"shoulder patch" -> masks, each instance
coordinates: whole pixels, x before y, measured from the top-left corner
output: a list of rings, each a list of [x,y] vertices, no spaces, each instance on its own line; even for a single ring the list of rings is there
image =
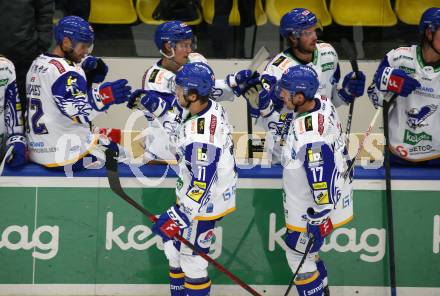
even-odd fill
[[[205,118],[198,118],[197,121],[197,133],[200,134],[204,134],[205,124]]]
[[[66,72],[66,71],[63,65],[58,60],[52,59],[49,62],[49,64],[51,64],[55,66],[59,72],[61,74],[65,72]]]
[[[307,131],[311,131],[313,130],[312,117],[311,115],[310,115],[306,117],[305,120],[305,130]]]
[[[272,64],[275,66],[279,66],[286,58],[285,56],[281,56],[275,60]]]
[[[6,78],[4,79],[0,79],[0,87],[2,87],[8,84],[9,80],[10,79]]]
[[[320,135],[322,135],[324,131],[324,115],[320,113],[318,115],[318,131]]]
[[[214,136],[217,124],[217,117],[213,114],[211,114],[210,129],[210,142],[213,143],[214,141]]]
[[[325,63],[321,65],[322,71],[323,72],[330,70],[331,70],[335,69],[335,65],[334,62],[328,62],[330,63]]]
[[[148,79],[148,82],[154,83],[156,79],[158,72],[159,74],[159,69],[154,69],[150,75]]]

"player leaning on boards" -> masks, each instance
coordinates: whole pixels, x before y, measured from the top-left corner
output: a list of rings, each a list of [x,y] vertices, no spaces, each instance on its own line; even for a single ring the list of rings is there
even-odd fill
[[[285,241],[288,247],[286,254],[288,263],[293,273],[297,270],[310,239],[314,239],[312,247],[294,281],[299,294],[311,296],[318,295],[330,295],[327,277],[327,271],[323,261],[319,258],[318,253],[323,243],[324,237],[329,234],[334,227],[338,227],[347,223],[352,219],[353,211],[351,176],[345,179],[344,175],[349,159],[345,137],[341,128],[341,123],[332,102],[325,96],[321,96],[318,91],[319,85],[318,75],[312,67],[301,65],[297,65],[287,69],[278,82],[274,84],[269,91],[263,89],[264,96],[268,96],[274,103],[282,107],[281,112],[273,111],[271,116],[277,118],[285,111],[293,116],[282,153],[283,177],[283,197],[286,227]]]
[[[11,167],[18,167],[24,165],[27,161],[26,154],[27,146],[27,142],[24,136],[23,118],[20,101],[18,97],[17,90],[15,69],[13,64],[11,61],[0,55],[0,156],[7,152],[12,146],[12,152],[7,157],[5,161]],[[1,164],[2,159],[0,159]]]
[[[68,165],[75,171],[82,168],[98,158],[90,153],[96,153],[98,145],[109,145],[116,149],[114,144],[93,134],[90,129],[90,122],[98,114],[108,109],[111,105],[126,102],[130,94],[130,88],[127,84],[127,80],[123,79],[112,82],[101,83],[104,79],[107,72],[107,67],[102,60],[91,57],[84,59],[92,50],[94,38],[94,33],[90,24],[78,16],[67,16],[60,20],[54,29],[56,45],[50,53],[42,54],[34,60],[27,74],[26,84],[28,104],[27,135],[29,141],[30,159],[34,162],[50,168],[61,168]]]
[[[175,80],[176,84],[175,90],[178,103],[186,112],[181,124],[177,126],[176,133],[171,135],[178,161],[179,171],[179,177],[176,186],[177,203],[161,215],[153,227],[153,231],[163,237],[165,254],[169,261],[170,271],[170,290],[172,296],[206,296],[210,294],[211,283],[207,272],[208,262],[200,256],[193,254],[192,250],[172,238],[178,233],[202,251],[208,253],[213,237],[213,231],[216,221],[235,210],[235,196],[237,177],[235,162],[233,153],[232,128],[229,123],[224,109],[220,104],[211,99],[212,91],[215,81],[213,72],[206,63],[197,62],[185,64],[176,74]],[[148,96],[156,97],[156,93],[148,90],[141,101],[149,100]]]
[[[390,160],[392,165],[417,165],[440,166],[440,136],[438,136],[438,128],[440,124],[440,14],[440,8],[430,8],[423,13],[419,26],[421,41],[418,45],[397,48],[388,52],[380,64],[375,74],[373,83],[368,89],[368,95],[376,108],[383,106],[383,100],[389,100],[393,95],[397,94],[394,107],[389,111],[389,126]]]
[[[192,51],[195,46],[193,33],[191,27],[180,21],[172,21],[161,24],[156,30],[154,41],[162,57],[158,62],[151,67],[145,72],[142,82],[142,90],[152,91],[148,97],[144,97],[145,100],[140,103],[148,120],[148,130],[145,141],[145,156],[146,160],[157,159],[170,159],[172,153],[170,151],[170,141],[164,136],[164,129],[174,129],[179,123],[182,118],[186,116],[187,111],[178,104],[175,94],[175,76],[177,71],[185,64],[195,62],[202,62],[207,63],[206,59],[200,54]],[[230,74],[224,79],[217,79],[215,82],[213,97],[215,101],[233,100],[235,95],[240,97],[250,84],[258,82],[257,75],[248,70],[242,70],[235,74]],[[143,93],[141,89],[133,93],[133,97]],[[165,112],[171,110],[174,112]]]
[[[365,86],[365,75],[360,71],[356,73],[356,79],[353,72],[348,73],[343,79],[342,88],[337,86],[341,76],[337,53],[329,43],[318,42],[318,34],[322,29],[319,21],[314,13],[304,8],[296,8],[282,16],[280,24],[280,33],[288,43],[289,48],[275,56],[267,65],[261,77],[263,88],[270,89],[288,68],[297,65],[308,65],[316,71],[320,83],[319,88],[320,94],[331,100],[335,106],[351,103],[355,98],[363,95]],[[260,96],[247,94],[254,118],[259,116],[258,123],[271,132],[266,137],[266,141],[273,142],[265,144],[267,149],[274,150],[272,161],[279,162],[283,143],[287,132],[289,123],[292,119],[292,115],[283,111],[278,119],[268,118],[274,109],[279,111],[283,106],[275,104],[264,95],[268,94],[260,90]]]

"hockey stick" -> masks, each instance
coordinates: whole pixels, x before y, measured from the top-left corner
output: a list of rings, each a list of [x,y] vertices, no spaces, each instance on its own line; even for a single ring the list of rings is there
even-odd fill
[[[351,66],[354,73],[355,74],[354,79],[357,79],[357,77],[359,70],[355,52],[353,48],[349,42],[346,38],[341,39],[341,44],[348,55],[349,57]],[[354,102],[356,101],[354,101],[350,103],[348,116],[347,120],[346,131],[346,135],[348,140],[347,143],[347,147],[349,144],[349,138],[351,130],[352,119],[354,110]]]
[[[147,210],[125,193],[121,186],[120,181],[118,174],[117,152],[110,149],[105,150],[106,157],[106,161],[105,165],[107,170],[107,175],[109,184],[112,191],[135,208],[148,218],[154,223],[157,221],[157,217]],[[207,254],[200,251],[192,244],[187,240],[180,235],[178,233],[175,238],[195,252],[195,253],[203,258],[227,276],[233,281],[249,292],[251,295],[258,296],[263,296],[240,279],[233,274],[222,265],[213,259]]]
[[[262,63],[269,57],[269,53],[267,49],[263,45],[258,51],[252,60],[248,68],[251,72],[255,72]],[[248,104],[246,104],[247,108],[247,121],[248,143],[248,159],[254,158],[253,157],[253,136],[252,117],[251,117]]]
[[[379,107],[378,108],[375,113],[366,131],[365,132],[357,151],[356,155],[351,159],[349,166],[346,171],[344,175],[344,178],[348,178],[347,177],[350,173],[354,167],[355,163],[356,160],[364,146],[364,144],[369,135],[370,135],[373,128],[379,116],[379,114],[383,113],[383,108]],[[390,102],[394,102],[397,96],[396,94],[395,94],[391,97]]]
[[[0,155],[0,176],[2,175],[4,168],[6,162],[10,155],[12,154],[13,146],[11,146],[4,154]]]
[[[289,293],[292,287],[293,287],[294,281],[300,270],[314,242],[314,238],[312,236],[309,240],[308,244],[306,246],[305,252],[301,259],[301,260],[293,276],[285,293],[284,292],[284,296],[288,296]]]
[[[389,139],[389,129],[388,114],[390,109],[393,105],[397,96],[398,95],[394,95],[388,102],[384,100],[383,105],[383,120],[385,139],[384,158],[386,189],[387,218],[388,237],[389,251],[389,272],[390,280],[391,296],[396,296],[396,273],[395,264],[394,241],[393,212],[392,199],[391,176],[390,160]]]

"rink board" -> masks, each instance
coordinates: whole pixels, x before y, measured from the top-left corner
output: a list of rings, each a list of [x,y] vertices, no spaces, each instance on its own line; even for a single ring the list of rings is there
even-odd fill
[[[117,294],[125,295],[166,293],[167,265],[160,239],[152,234],[149,221],[129,205],[111,192],[103,170],[88,171],[72,178],[48,172],[34,166],[29,166],[19,173],[7,171],[5,177],[0,177],[0,294],[39,295],[62,294],[102,295]],[[282,236],[284,232],[281,192],[281,168],[241,170],[237,195],[237,210],[218,223],[211,255],[246,282],[277,296],[291,276],[284,255]],[[329,269],[331,286],[339,286],[338,295],[353,295],[357,290],[362,295],[386,295],[389,282],[385,201],[383,174],[382,170],[358,170],[354,185],[355,218],[348,224],[335,230],[324,245],[322,255]],[[403,293],[423,295],[440,295],[440,183],[438,170],[396,170],[393,184],[397,285],[404,288]],[[142,171],[149,178],[135,179],[126,167],[121,169],[122,184],[128,194],[153,213],[160,213],[174,201],[175,174],[168,172],[169,176],[161,182],[156,182],[164,171],[160,169]],[[210,267],[210,277],[217,286],[215,295],[229,294],[240,295],[227,277]]]

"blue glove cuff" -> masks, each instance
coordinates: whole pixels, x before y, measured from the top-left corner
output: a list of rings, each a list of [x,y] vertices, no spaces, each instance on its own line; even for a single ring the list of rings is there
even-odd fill
[[[177,205],[175,205],[170,208],[166,211],[171,220],[172,219],[177,226],[182,229],[185,228],[189,227],[190,223],[190,222],[187,216],[181,211],[180,210]]]

